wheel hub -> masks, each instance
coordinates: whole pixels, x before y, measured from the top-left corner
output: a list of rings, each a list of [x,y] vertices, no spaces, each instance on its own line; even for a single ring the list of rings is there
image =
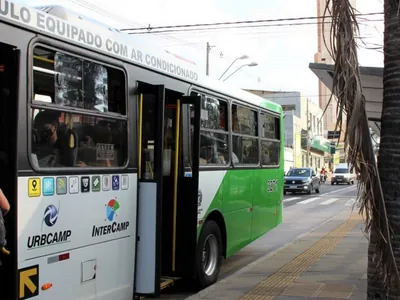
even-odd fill
[[[218,258],[218,243],[216,237],[213,235],[209,235],[206,239],[203,247],[202,258],[203,271],[207,276],[211,276],[214,273],[217,266]]]

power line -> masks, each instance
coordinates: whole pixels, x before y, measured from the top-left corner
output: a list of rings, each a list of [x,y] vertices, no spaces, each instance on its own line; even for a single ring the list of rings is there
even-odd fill
[[[204,28],[192,28],[182,29],[162,30],[150,32],[132,32],[128,34],[137,35],[149,34],[168,33],[174,33],[191,32],[195,31],[200,32],[208,32],[218,30],[237,29],[260,28],[275,27],[298,26],[311,25],[326,24],[330,24],[330,22],[305,22],[301,23],[294,23],[272,24],[249,25],[241,26],[232,26]],[[362,22],[380,22],[384,20],[379,19],[374,20],[364,21]]]
[[[299,26],[293,26],[291,27],[286,27],[285,30],[274,30],[272,31],[265,27],[266,30],[238,30],[234,32],[235,36],[246,35],[246,38],[258,39],[262,36],[266,35],[270,38],[281,38],[284,36],[289,36],[298,33],[315,32],[315,27]],[[196,38],[206,35],[210,34],[210,32],[219,32],[218,30],[214,31],[210,30],[204,30],[196,32]],[[360,25],[375,27],[375,26],[361,22],[359,22],[359,26]],[[186,44],[172,44],[167,47],[183,46]],[[191,44],[203,44],[206,42],[202,41],[200,42],[194,42]],[[171,35],[171,37],[174,33],[173,31],[169,33],[165,33],[165,35]],[[153,32],[152,34],[157,36],[157,32]],[[382,20],[375,20],[378,21],[384,21]],[[223,29],[225,28],[220,28]],[[147,33],[142,33],[145,34]],[[186,33],[181,33],[184,34]],[[360,38],[362,37],[357,37]]]
[[[133,22],[129,19],[123,17],[119,15],[106,10],[99,7],[95,5],[94,4],[84,0],[68,0],[71,2],[77,5],[81,6],[107,18],[115,22],[122,24],[122,23],[126,23],[126,25],[132,26],[137,25],[144,26],[144,24],[142,23],[137,22]],[[174,40],[188,44],[188,46],[196,50],[199,50],[199,47],[195,47],[191,45],[185,41],[179,38],[173,36],[167,35],[158,35],[158,37],[168,40]]]
[[[143,23],[136,22],[132,22],[132,21],[115,14],[111,13],[100,7],[93,4],[86,0],[68,0],[71,2],[78,5],[90,10],[101,15],[111,19],[120,23],[125,23],[129,26],[144,26]],[[191,43],[178,38],[172,35],[177,30],[172,30],[168,33],[166,30],[164,35],[162,31],[156,32],[157,36],[161,38],[175,40],[183,44],[188,46],[193,49],[200,50],[200,44],[204,43]],[[296,18],[276,19],[277,21],[281,20],[304,19],[318,19],[318,17],[308,17],[303,18]],[[375,13],[359,14],[356,16],[378,15],[383,13],[375,12]],[[254,23],[259,21],[253,21],[231,22],[224,22],[230,24],[241,23],[245,22]],[[204,30],[207,28],[203,28],[199,34],[205,34],[213,29]],[[193,24],[189,27],[205,25],[203,24]],[[134,28],[133,30],[143,29],[143,28],[147,29],[150,27],[143,27],[141,28]],[[253,30],[246,33],[251,34],[257,33],[253,31]],[[223,24],[223,22],[219,23],[210,23],[210,25],[215,24]],[[268,32],[259,32],[257,34],[265,34]],[[220,56],[214,53],[211,53],[212,56]],[[275,21],[273,20],[258,20],[261,21]],[[224,59],[227,59],[229,56],[224,55]],[[187,25],[178,25],[176,26],[183,27]],[[164,28],[162,26],[154,28]],[[242,26],[244,30],[247,27]],[[175,26],[167,26],[170,27],[177,27]],[[267,27],[273,27],[272,25]],[[259,26],[252,26],[255,27],[259,27]],[[260,26],[263,27],[267,26]]]
[[[130,28],[120,29],[120,31],[136,31],[145,30],[150,31],[152,30],[167,29],[185,28],[198,27],[215,26],[230,25],[250,24],[259,23],[264,23],[290,21],[312,20],[316,20],[321,19],[330,18],[330,16],[316,16],[312,17],[304,17],[288,18],[272,19],[250,20],[243,21],[225,22],[204,23],[192,24],[168,25],[164,26],[160,26],[150,27],[150,23],[148,27]],[[378,15],[382,15],[384,12],[371,12],[373,13],[355,14],[356,17],[365,16]]]
[[[121,23],[126,23],[126,25],[131,26],[139,25],[144,26],[144,24],[137,22],[133,22],[128,19],[99,7],[85,0],[69,0],[69,1],[92,11],[108,18],[111,20]],[[198,43],[192,43],[171,35],[169,34],[161,34],[156,36],[168,40],[175,40],[182,43],[184,45],[186,45],[191,48],[198,51],[202,51],[203,47],[200,46],[200,44],[204,44],[204,42]],[[233,59],[232,57],[225,55],[224,59]],[[220,56],[212,52],[211,53],[209,53],[213,56],[218,57]]]

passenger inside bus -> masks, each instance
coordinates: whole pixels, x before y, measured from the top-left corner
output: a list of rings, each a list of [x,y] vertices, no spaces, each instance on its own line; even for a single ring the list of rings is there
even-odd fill
[[[87,165],[81,161],[76,162],[76,158],[77,154],[76,147],[69,147],[68,145],[72,134],[76,142],[76,136],[71,129],[69,130],[63,126],[60,126],[59,121],[60,113],[55,111],[43,110],[37,114],[34,123],[34,131],[32,155],[33,160],[41,167],[59,167],[78,166],[83,167]]]
[[[217,150],[215,145],[208,145],[206,146],[202,146],[200,149],[200,165],[215,164],[225,164],[225,161],[223,156],[219,154]]]
[[[125,163],[126,153],[126,146],[124,142],[125,128],[125,123],[98,117],[47,110],[39,111],[34,119],[32,143],[32,160],[34,164],[42,168],[65,167],[116,167],[121,166]]]
[[[224,141],[218,140],[216,137],[208,135],[202,133],[200,141],[201,145],[200,146],[200,165],[215,164],[224,164],[228,163],[229,159],[229,155],[228,150]]]

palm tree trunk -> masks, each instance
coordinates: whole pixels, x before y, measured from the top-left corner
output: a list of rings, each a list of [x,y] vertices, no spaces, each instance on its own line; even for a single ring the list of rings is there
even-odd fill
[[[378,168],[387,212],[387,216],[392,232],[392,240],[391,242],[398,270],[400,266],[400,190],[399,186],[400,180],[400,31],[399,0],[384,0],[385,25],[384,44],[383,104],[381,122],[381,137],[378,161]],[[378,242],[382,239],[379,232],[372,225],[368,254],[368,299],[400,299],[400,285],[396,276],[392,276],[394,279],[385,286],[385,274],[376,262],[377,258],[376,255]]]
[[[368,280],[367,291],[367,299],[370,300],[375,299],[373,300],[380,299],[386,299],[386,290],[383,284],[383,280],[381,272],[380,272],[376,262],[377,242],[380,238],[378,231],[373,228],[371,230],[368,251],[368,263],[367,276]]]

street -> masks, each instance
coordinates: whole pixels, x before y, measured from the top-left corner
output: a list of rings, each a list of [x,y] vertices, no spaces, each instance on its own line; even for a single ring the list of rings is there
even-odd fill
[[[222,280],[237,272],[241,272],[256,262],[260,258],[267,255],[271,255],[284,246],[300,238],[304,235],[317,228],[336,216],[343,211],[352,209],[357,195],[357,185],[332,185],[328,182],[322,185],[319,194],[313,193],[312,195],[300,194],[286,194],[283,201],[284,207],[283,223],[236,254],[228,259],[223,263],[219,280]],[[161,299],[184,299],[193,294],[190,286],[183,282],[178,281],[175,287],[165,291]]]
[[[324,184],[321,184],[320,193],[316,195],[315,191],[312,195],[302,194],[295,194],[287,193],[284,197],[284,207],[291,206],[297,204],[306,204],[311,203],[316,201],[322,205],[326,205],[340,200],[344,198],[350,198],[347,200],[356,199],[356,188],[353,187],[356,185],[349,185],[351,186],[345,184],[341,185],[331,185],[329,181]]]

